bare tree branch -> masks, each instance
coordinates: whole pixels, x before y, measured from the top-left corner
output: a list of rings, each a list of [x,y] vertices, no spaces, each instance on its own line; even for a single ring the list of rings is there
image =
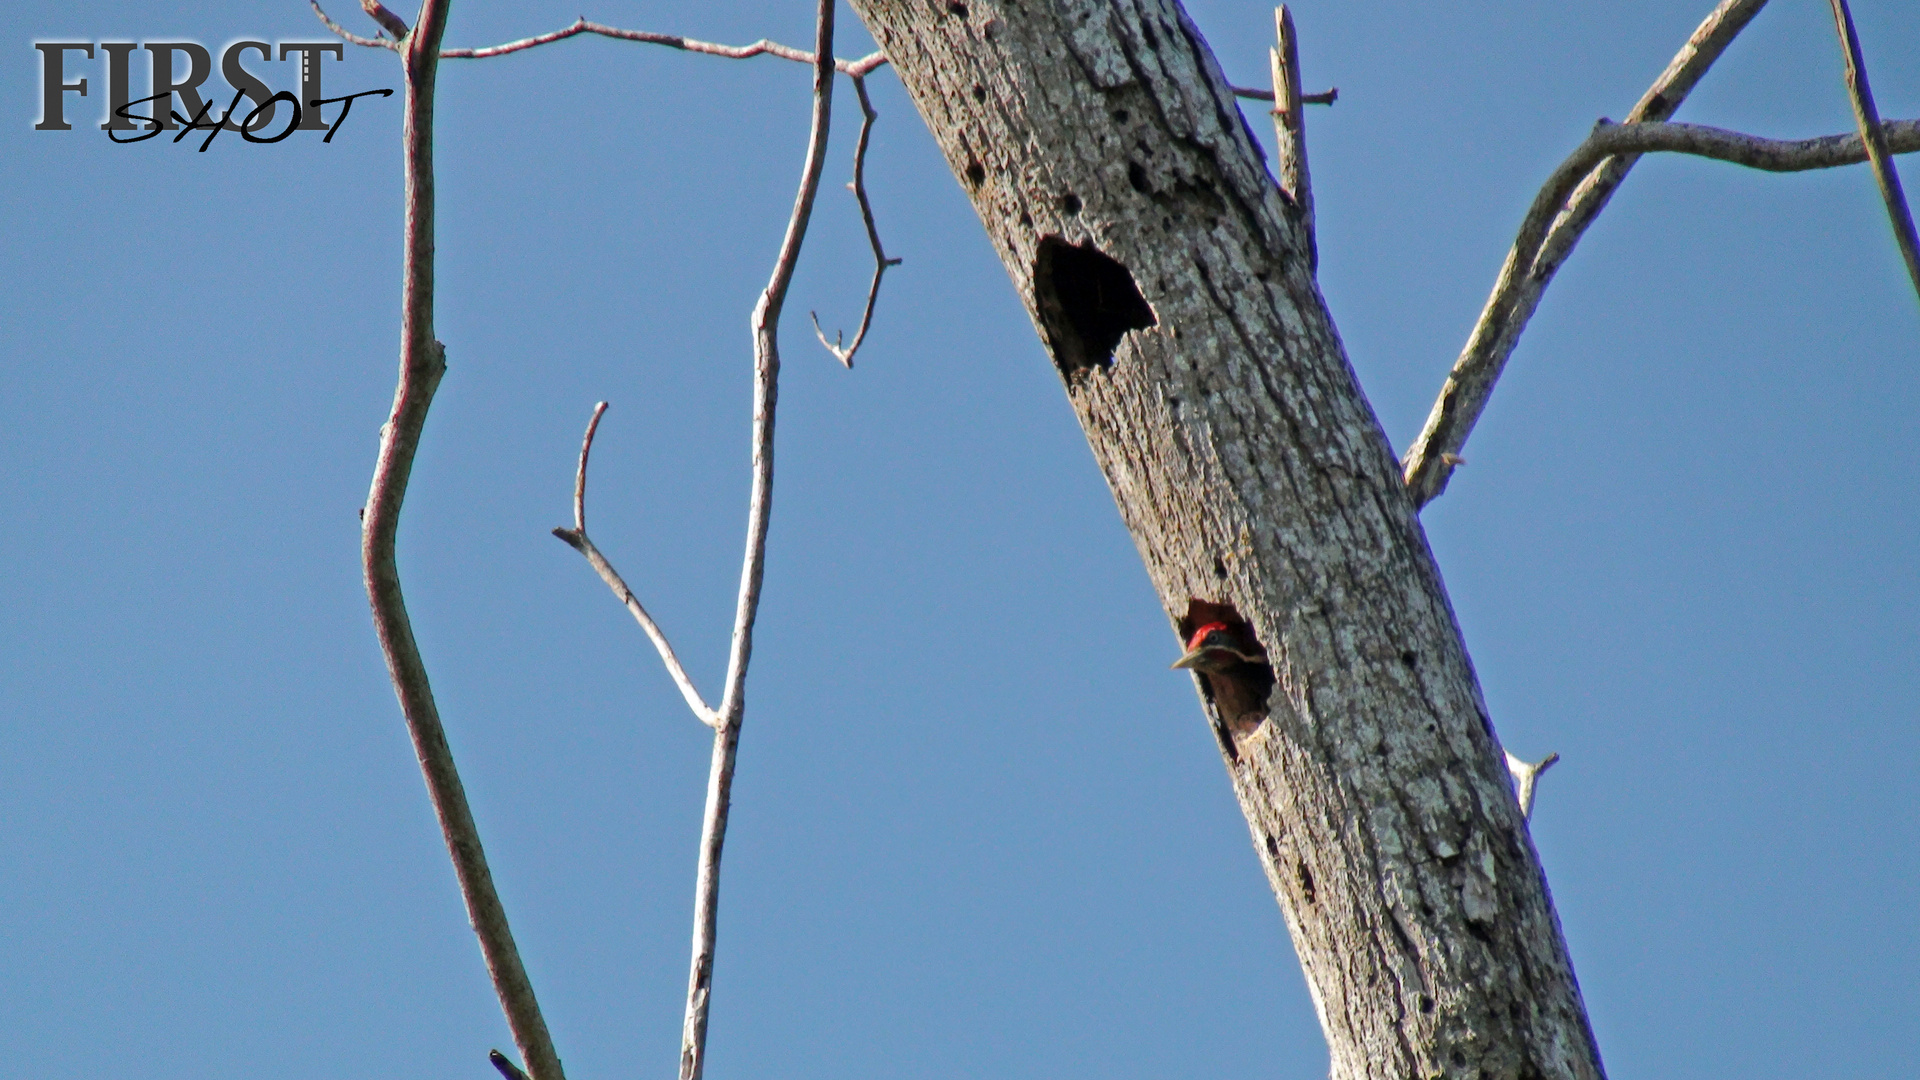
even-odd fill
[[[348,31],[337,23],[324,11],[316,0],[309,0],[310,5],[317,16],[331,32],[350,43],[366,47],[377,47],[397,51],[398,43],[383,37],[367,38]]]
[[[442,57],[455,59],[488,58],[517,52],[584,34],[592,34],[621,40],[660,45],[680,50],[736,59],[743,59],[765,54],[811,65],[815,62],[814,54],[764,39],[745,46],[731,46],[701,41],[677,35],[621,29],[591,22],[582,17],[562,29],[490,47],[443,50]],[[855,60],[835,59],[837,71],[862,78],[887,61],[883,52],[876,52]]]
[[[1566,221],[1563,209],[1601,163],[1660,151],[1699,156],[1772,172],[1799,172],[1858,164],[1868,160],[1868,151],[1857,133],[1802,140],[1776,140],[1699,125],[1654,122],[1617,124],[1602,119],[1586,141],[1555,170],[1530,207],[1508,259],[1508,269],[1541,258],[1555,220]],[[1450,431],[1456,449],[1485,405],[1513,343],[1508,342],[1498,366],[1490,360],[1470,364],[1464,354],[1447,383],[1422,436],[1405,461],[1405,480],[1421,506],[1444,489],[1445,477],[1464,460],[1451,450],[1441,450],[1429,466],[1425,455],[1446,444],[1428,433]],[[1884,122],[1882,129],[1891,154],[1920,152],[1920,119]],[[1516,335],[1521,325],[1493,310],[1494,300],[1516,297],[1517,288],[1496,292],[1481,325],[1504,324]],[[1466,426],[1441,427],[1440,420],[1465,415]],[[1439,483],[1424,500],[1422,483]],[[1503,282],[1519,275],[1503,273]]]
[[[816,335],[821,343],[849,369],[869,329],[882,277],[889,267],[900,264],[901,259],[888,257],[884,252],[864,181],[864,163],[872,128],[879,115],[872,105],[864,84],[864,76],[853,76],[851,80],[862,108],[863,118],[855,149],[852,182],[848,185],[857,199],[876,264],[858,330],[851,344],[843,348],[841,335],[837,332],[835,342],[828,342],[818,322],[817,313],[810,313]]]
[[[792,214],[769,282],[751,316],[755,347],[755,378],[751,492],[746,546],[724,694],[719,709],[721,725],[715,736],[698,863],[693,949],[679,1080],[700,1080],[703,1072],[716,933],[719,873],[730,804],[730,791],[744,708],[744,687],[763,577],[773,475],[775,419],[779,373],[778,324],[812,212],[825,159],[831,116],[831,99],[836,66],[832,52],[835,0],[819,0],[814,70],[813,105],[808,152]]]
[[[621,576],[587,536],[584,514],[587,466],[597,427],[609,404],[603,401],[596,405],[584,437],[577,470],[574,503],[574,528],[554,528],[553,534],[580,552],[633,616],[655,646],[667,670],[695,717],[710,727],[719,727],[719,717],[702,698],[662,630],[640,602]]]
[[[1284,4],[1275,9],[1276,47],[1269,50],[1271,77],[1275,107],[1272,112],[1278,154],[1277,175],[1281,188],[1299,209],[1308,240],[1309,266],[1317,269],[1317,241],[1314,228],[1313,201],[1306,149],[1303,100],[1297,36],[1291,12]]]
[[[444,347],[435,338],[433,325],[435,200],[432,152],[433,104],[438,57],[449,0],[425,0],[413,31],[399,49],[407,82],[404,145],[406,215],[403,276],[403,327],[399,381],[363,517],[363,567],[376,630],[483,955],[516,1043],[535,1080],[564,1080],[563,1073],[513,938],[458,774],[407,613],[394,554],[399,518],[410,474],[433,395],[445,371]]]
[[[1271,102],[1276,100],[1273,92],[1267,89],[1230,86],[1229,88],[1236,97]],[[1301,95],[1301,103],[1306,104],[1331,105],[1337,101],[1339,92],[1336,86],[1325,92]]]
[[[1420,435],[1403,459],[1403,476],[1417,507],[1423,506],[1444,491],[1452,470],[1446,456],[1459,454],[1484,407],[1493,386],[1550,281],[1637,159],[1627,156],[1607,161],[1585,178],[1558,216],[1540,249],[1523,260],[1510,253],[1491,294]],[[1666,120],[1745,26],[1756,16],[1767,0],[1721,0],[1627,116],[1626,124]]]
[[[1916,293],[1920,298],[1920,239],[1916,238],[1915,225],[1896,170],[1890,156],[1890,150],[1870,88],[1858,36],[1846,0],[1830,0],[1846,61],[1846,81],[1860,133],[1889,214],[1890,222]]]
[[[360,0],[362,9],[389,34],[397,41],[404,40],[410,32],[404,21],[376,0]]]
[[[1550,179],[1548,184],[1569,191],[1577,185],[1578,177],[1569,182],[1562,174],[1589,161],[1620,155],[1669,152],[1709,158],[1769,172],[1802,172],[1860,164],[1870,159],[1859,134],[1846,133],[1801,140],[1777,140],[1701,125],[1674,123],[1615,124],[1603,119],[1580,150]],[[1920,119],[1883,121],[1882,127],[1890,153],[1910,153],[1920,150]]]

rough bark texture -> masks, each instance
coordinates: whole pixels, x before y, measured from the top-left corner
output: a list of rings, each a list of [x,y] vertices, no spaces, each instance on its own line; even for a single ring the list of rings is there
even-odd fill
[[[1171,620],[1184,635],[1200,621],[1227,621],[1263,648],[1271,663],[1196,677],[1238,797],[1299,953],[1331,1048],[1333,1077],[1599,1078],[1603,1074],[1560,929],[1457,625],[1393,454],[1355,379],[1313,279],[1298,211],[1279,192],[1204,41],[1178,5],[1147,0],[852,0],[887,53],[980,215],[1051,355]]]

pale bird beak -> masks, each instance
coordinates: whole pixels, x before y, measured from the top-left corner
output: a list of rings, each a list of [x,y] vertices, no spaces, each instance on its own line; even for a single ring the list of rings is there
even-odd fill
[[[1200,647],[1189,651],[1171,665],[1172,669],[1192,669],[1199,663],[1205,650]]]

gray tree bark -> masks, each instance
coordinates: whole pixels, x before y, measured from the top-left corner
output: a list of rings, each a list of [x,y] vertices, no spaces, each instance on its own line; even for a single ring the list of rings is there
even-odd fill
[[[1330,1046],[1333,1078],[1598,1078],[1604,1075],[1559,925],[1462,638],[1394,454],[1357,383],[1313,276],[1301,212],[1280,193],[1201,34],[1172,0],[851,0],[888,55],[976,209],[1046,345],[1171,621],[1183,637],[1205,623],[1224,622],[1269,659],[1195,676],[1255,845],[1290,930]]]

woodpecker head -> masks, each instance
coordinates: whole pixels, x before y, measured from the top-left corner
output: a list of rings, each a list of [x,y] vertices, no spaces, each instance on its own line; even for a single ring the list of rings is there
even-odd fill
[[[1223,672],[1241,663],[1261,664],[1266,662],[1266,657],[1255,648],[1250,648],[1226,622],[1212,622],[1197,628],[1188,640],[1186,653],[1175,662],[1172,667],[1212,673]]]

